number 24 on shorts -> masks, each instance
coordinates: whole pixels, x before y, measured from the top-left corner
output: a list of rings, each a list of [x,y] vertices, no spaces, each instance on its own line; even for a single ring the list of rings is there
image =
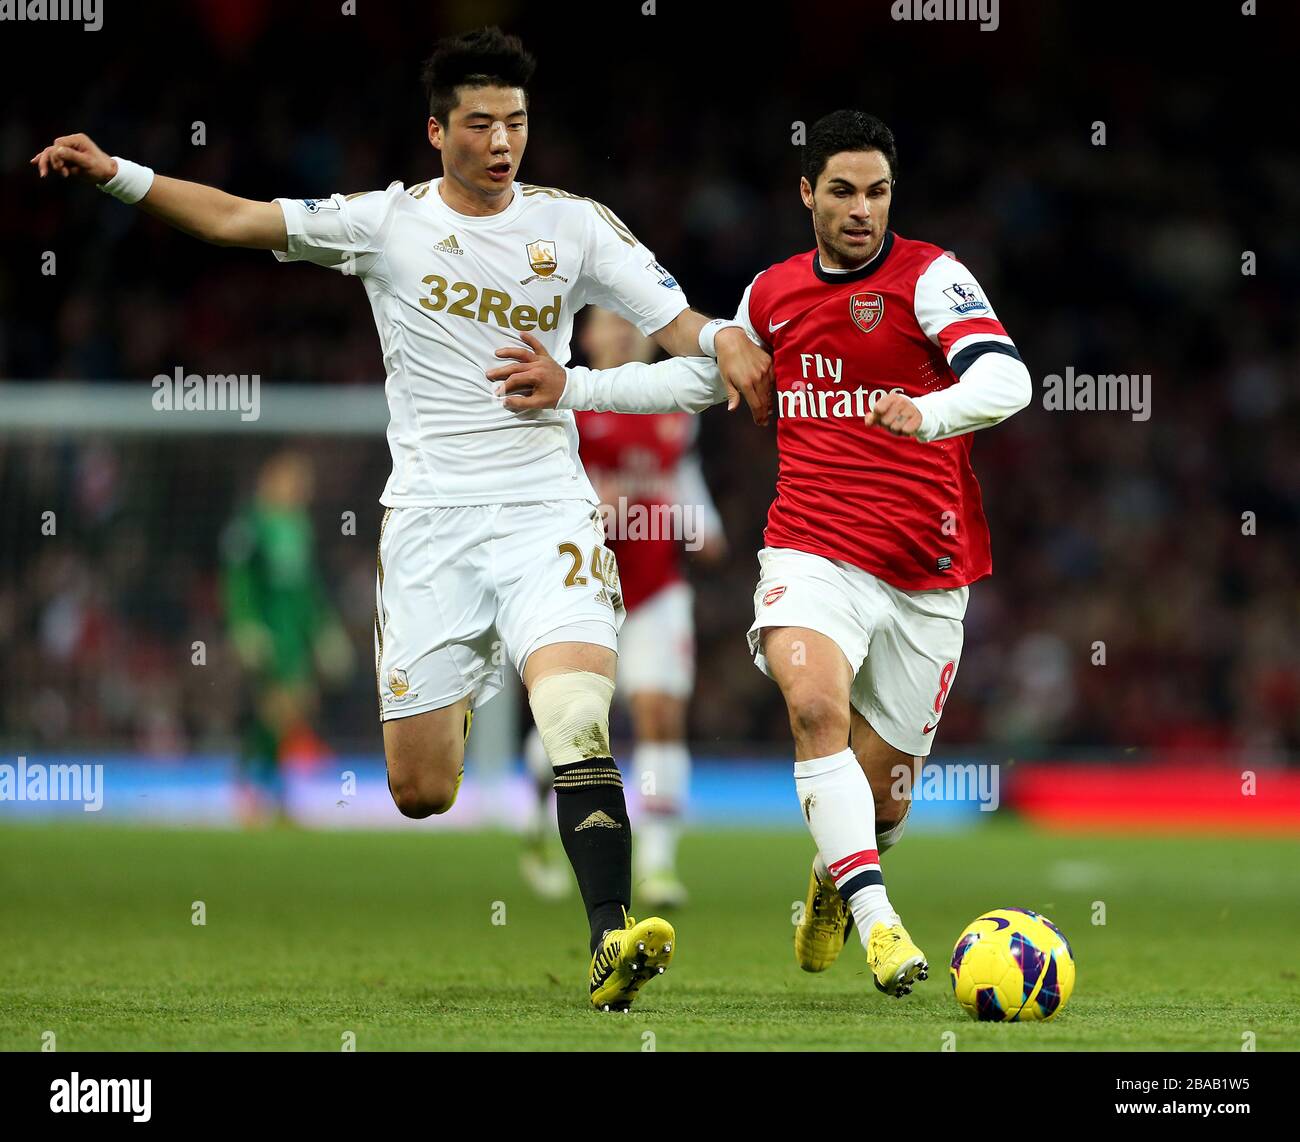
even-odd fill
[[[592,548],[590,560],[590,570],[592,575],[607,588],[614,590],[618,588],[619,578],[616,559],[613,552],[599,545]],[[564,582],[565,589],[587,585],[588,579],[580,573],[585,561],[583,553],[577,544],[566,542],[557,546],[559,554],[571,560]]]

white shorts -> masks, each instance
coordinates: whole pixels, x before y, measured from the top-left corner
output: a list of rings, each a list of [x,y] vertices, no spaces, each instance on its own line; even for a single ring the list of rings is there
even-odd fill
[[[765,627],[800,626],[825,634],[839,646],[855,672],[849,702],[888,744],[911,756],[927,756],[960,659],[969,587],[909,592],[894,587],[866,571],[845,562],[790,549],[764,548],[759,552],[760,576],[754,599],[755,620],[747,635],[756,666],[771,675],[761,650],[760,631]]]
[[[614,554],[604,544],[603,522],[595,506],[581,499],[518,504],[451,507],[403,507],[387,509],[381,529],[376,586],[375,645],[376,675],[382,721],[447,707],[469,694],[477,708],[502,689],[507,658],[521,674],[527,657],[539,647],[565,641],[591,642],[615,650],[623,609]]]
[[[689,698],[694,686],[694,657],[693,591],[685,582],[676,582],[662,589],[633,609],[624,622],[619,635],[618,692],[624,699],[636,693],[649,692],[661,693],[684,699]]]

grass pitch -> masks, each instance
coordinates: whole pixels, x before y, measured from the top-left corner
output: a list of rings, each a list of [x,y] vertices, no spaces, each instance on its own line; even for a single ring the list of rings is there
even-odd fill
[[[670,973],[648,985],[630,1015],[596,1014],[586,1004],[585,926],[576,896],[556,905],[533,900],[517,873],[517,841],[504,834],[306,832],[289,829],[248,832],[8,825],[0,836],[0,1050],[38,1050],[43,1032],[56,1032],[58,1050],[338,1050],[351,1031],[358,1050],[940,1049],[951,1030],[958,1050],[1241,1050],[1243,1033],[1255,1032],[1258,1050],[1300,1049],[1300,842],[1272,839],[1181,839],[1047,835],[1007,821],[957,836],[910,836],[884,859],[891,897],[932,964],[931,979],[902,1001],[876,994],[856,935],[835,968],[815,977],[799,971],[792,956],[792,911],[805,889],[812,842],[797,832],[720,832],[687,836],[681,862],[694,902],[675,917],[679,952]],[[1078,982],[1069,1006],[1049,1024],[983,1025],[967,1020],[951,997],[946,964],[957,934],[979,912],[1006,904],[1040,909],[1062,927],[1077,953]],[[206,909],[206,924],[192,924],[195,901]]]

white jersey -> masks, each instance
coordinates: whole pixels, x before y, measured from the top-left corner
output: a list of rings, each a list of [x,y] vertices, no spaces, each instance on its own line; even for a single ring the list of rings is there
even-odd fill
[[[679,285],[615,215],[600,203],[555,189],[515,183],[512,202],[499,214],[483,217],[460,214],[442,202],[438,179],[407,188],[395,181],[386,190],[312,200],[276,199],[286,219],[288,250],[274,253],[280,261],[307,260],[363,279],[381,341],[390,419],[387,433],[394,466],[380,501],[387,506],[459,506],[569,499],[598,501],[578,457],[578,436],[572,411],[546,410],[515,413],[505,410],[484,373],[508,362],[494,355],[497,348],[522,345],[521,331],[533,332],[559,364],[568,363],[574,315],[588,302],[619,311],[649,336],[688,307]]]

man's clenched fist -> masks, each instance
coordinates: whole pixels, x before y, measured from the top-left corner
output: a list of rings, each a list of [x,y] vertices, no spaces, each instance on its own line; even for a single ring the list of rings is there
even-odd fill
[[[913,437],[919,432],[922,421],[922,413],[911,399],[901,393],[888,393],[881,397],[864,419],[866,426],[878,425],[895,435]]]

